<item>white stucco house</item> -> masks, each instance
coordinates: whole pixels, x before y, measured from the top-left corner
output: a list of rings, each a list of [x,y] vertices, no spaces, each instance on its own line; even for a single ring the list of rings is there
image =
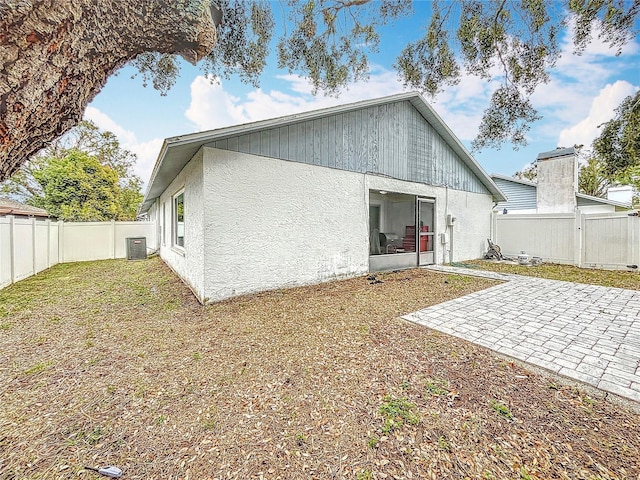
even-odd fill
[[[405,93],[384,98],[166,139],[153,171],[141,210],[158,223],[159,253],[188,285],[203,304],[250,292],[314,283],[376,271],[482,257],[490,234],[492,206],[507,199],[427,102],[418,93]]]
[[[505,195],[507,199],[498,203],[495,208],[498,214],[535,214],[558,213],[572,213],[579,211],[584,214],[597,213],[611,213],[617,211],[630,209],[631,205],[631,195],[628,196],[628,200],[614,197],[606,199],[584,194],[578,191],[578,170],[577,151],[572,147],[540,153],[537,158],[537,181],[533,182],[498,174],[491,174],[492,179]]]

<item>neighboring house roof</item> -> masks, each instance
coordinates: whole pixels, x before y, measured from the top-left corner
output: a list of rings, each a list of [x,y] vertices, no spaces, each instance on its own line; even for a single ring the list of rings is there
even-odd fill
[[[577,200],[577,206],[584,206],[598,204],[605,204],[627,209],[631,208],[631,204],[593,196],[577,192],[576,194]]]
[[[501,209],[505,208],[513,210],[535,210],[537,205],[537,183],[508,176],[499,174],[491,174],[490,176],[507,197],[507,201],[498,203],[496,208]],[[581,193],[576,193],[577,206],[600,205],[610,205],[622,208],[631,208],[629,204],[588,195]],[[559,153],[564,150],[558,150]]]
[[[517,179],[515,178],[496,174],[492,174],[491,177],[498,186],[506,195],[507,201],[497,203],[497,208],[501,210],[505,208],[515,210],[535,210],[537,205],[537,184],[530,181]]]
[[[0,215],[19,215],[23,216],[46,217],[50,217],[46,210],[21,203],[17,201],[2,197],[0,197]]]
[[[490,193],[496,201],[507,200],[493,181],[466,149],[445,123],[418,92],[409,92],[390,96],[378,99],[370,100],[256,122],[174,137],[165,139],[152,173],[140,212],[144,212],[148,210],[155,199],[159,197],[183,168],[199,150],[203,146],[212,146],[218,148],[218,144],[223,144],[225,139],[241,136],[245,137],[260,132],[264,133],[269,142],[267,131],[277,136],[277,129],[313,121],[319,121],[328,117],[340,114],[348,114],[370,107],[375,107],[402,101],[408,101],[431,127],[440,136],[451,151],[460,158],[482,188]],[[283,158],[288,160],[301,161],[297,158]]]

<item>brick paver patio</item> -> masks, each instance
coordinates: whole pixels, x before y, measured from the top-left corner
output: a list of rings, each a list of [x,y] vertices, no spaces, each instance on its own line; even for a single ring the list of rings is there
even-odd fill
[[[465,339],[504,354],[640,403],[640,291],[612,288],[443,266],[433,266],[428,268],[445,272],[484,276],[504,280],[503,284],[409,314],[403,318],[442,332]]]

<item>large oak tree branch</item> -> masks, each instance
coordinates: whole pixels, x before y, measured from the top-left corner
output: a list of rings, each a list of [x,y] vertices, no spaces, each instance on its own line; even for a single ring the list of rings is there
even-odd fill
[[[177,53],[194,63],[210,52],[216,42],[216,32],[212,14],[214,10],[210,0],[138,0],[129,2],[117,0],[50,0],[28,1],[0,0],[0,181],[9,177],[31,156],[57,137],[79,123],[87,105],[101,89],[110,75],[127,62],[144,52]]]

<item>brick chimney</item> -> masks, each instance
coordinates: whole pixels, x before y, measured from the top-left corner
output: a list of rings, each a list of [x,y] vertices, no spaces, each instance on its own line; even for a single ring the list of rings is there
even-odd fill
[[[577,156],[575,148],[571,147],[540,153],[537,158],[537,213],[573,213],[577,206],[576,194],[578,190],[578,167]]]

